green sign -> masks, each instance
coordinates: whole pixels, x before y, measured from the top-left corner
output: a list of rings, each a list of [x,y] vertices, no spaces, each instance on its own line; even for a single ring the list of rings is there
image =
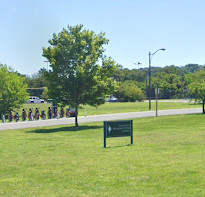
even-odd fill
[[[105,121],[104,124],[104,147],[106,147],[106,138],[119,137],[125,137],[130,136],[131,138],[131,144],[133,144],[133,131],[132,120],[127,120],[129,121]]]

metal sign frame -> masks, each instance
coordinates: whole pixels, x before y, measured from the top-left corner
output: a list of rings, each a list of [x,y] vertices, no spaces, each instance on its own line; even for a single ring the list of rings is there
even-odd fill
[[[121,137],[126,137],[130,136],[131,138],[131,144],[133,144],[133,120],[125,120],[121,121],[104,121],[104,148],[106,148],[106,138]]]

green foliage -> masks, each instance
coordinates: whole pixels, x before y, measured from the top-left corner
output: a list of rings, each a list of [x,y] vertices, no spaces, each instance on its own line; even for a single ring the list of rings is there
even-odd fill
[[[131,81],[125,81],[120,83],[118,88],[115,94],[114,94],[119,100],[124,102],[128,102],[143,101],[145,99],[145,95],[143,91],[139,88],[137,82]]]
[[[50,98],[65,105],[71,105],[78,109],[79,104],[88,104],[94,106],[98,106],[104,102],[103,98],[104,98],[106,94],[110,94],[115,90],[115,85],[112,77],[117,68],[114,61],[110,58],[103,57],[104,50],[103,45],[108,44],[108,39],[106,39],[104,33],[96,34],[92,31],[82,29],[84,25],[78,25],[76,26],[68,26],[68,29],[63,29],[58,35],[53,33],[53,38],[49,42],[51,46],[47,48],[43,48],[43,56],[46,57],[51,64],[51,69],[49,72],[45,70],[44,71],[46,77],[49,82],[49,90]],[[102,61],[102,65],[99,64],[100,60]]]
[[[205,70],[200,70],[202,71],[198,71],[192,74],[190,74],[186,76],[186,80],[189,85],[188,84],[190,95],[197,100],[200,100],[205,101]]]
[[[172,65],[171,66],[167,66],[162,69],[161,68],[161,72],[164,72],[168,74],[172,74],[181,75],[181,69],[179,67]]]
[[[36,96],[42,98],[43,96],[46,101],[48,98],[48,82],[44,75],[42,70],[39,70],[38,73],[34,74],[30,76],[25,76],[26,82],[28,84],[28,88],[27,91],[30,95],[31,96]]]
[[[124,69],[123,69],[120,67],[118,67],[118,69],[114,74],[114,76],[113,76],[115,80],[120,82],[130,80],[134,81],[143,82],[145,79],[147,71],[145,70],[140,70],[134,69],[130,70],[126,68]]]
[[[42,100],[43,99],[46,101],[48,101],[49,97],[48,96],[48,89],[49,88],[45,87],[44,88],[42,96]]]
[[[43,74],[42,70],[41,70],[36,74],[31,75],[33,76],[26,76],[26,83],[27,83],[29,88],[35,88],[48,87],[48,82]]]
[[[157,73],[157,76],[155,77],[153,77],[152,82],[155,89],[157,87],[160,88],[160,98],[181,98],[181,92],[182,80],[181,76],[176,74],[163,72]]]
[[[202,101],[202,109],[204,114],[205,112],[205,81],[205,69],[201,70],[191,74],[189,74],[186,76],[186,80],[188,84],[189,91],[189,95],[196,100]]]
[[[203,69],[204,66],[196,64],[187,64],[189,65],[185,65],[185,66],[181,68],[182,73],[189,74],[189,73],[193,73],[202,69]]]
[[[178,67],[173,65],[164,67],[165,68],[157,67],[151,67],[151,75],[152,79],[151,88],[151,97],[155,98],[155,92],[154,90],[156,86],[157,82],[160,89],[160,98],[166,99],[175,98],[182,98],[189,97],[188,92],[188,83],[184,79],[187,74],[196,72],[197,71],[203,70],[204,66],[196,64],[187,64],[189,65]],[[113,77],[116,81],[123,82],[129,80],[138,82],[138,86],[147,93],[147,97],[149,96],[148,89],[149,78],[148,75],[148,68],[133,69],[131,70],[124,68],[120,65],[119,64],[117,72],[115,72]],[[159,83],[159,78],[161,82]]]
[[[25,82],[25,78],[22,77],[10,70],[5,66],[4,65],[0,65],[0,109],[0,113],[6,114],[4,113],[6,113],[10,110],[21,107],[25,102],[28,98],[28,93],[26,92],[27,86],[27,85]]]

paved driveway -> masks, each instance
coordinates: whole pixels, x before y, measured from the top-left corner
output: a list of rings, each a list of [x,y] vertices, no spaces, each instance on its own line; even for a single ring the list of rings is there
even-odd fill
[[[0,130],[22,129],[25,128],[42,127],[47,126],[66,125],[75,123],[75,118],[64,118],[60,119],[43,120],[35,121],[16,122],[8,123],[0,123]],[[141,118],[146,117],[152,117],[156,116],[156,112],[154,111],[143,111],[145,112],[140,112],[120,113],[114,114],[96,115],[84,117],[78,117],[78,121],[80,125],[80,123],[93,122],[97,122],[114,120],[129,119]],[[166,110],[162,110],[158,111],[158,116],[176,115],[183,114],[202,113],[202,108],[192,108],[188,109],[180,109]]]

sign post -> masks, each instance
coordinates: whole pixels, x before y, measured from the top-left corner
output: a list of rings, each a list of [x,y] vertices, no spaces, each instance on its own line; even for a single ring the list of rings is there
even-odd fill
[[[156,118],[158,115],[158,96],[160,89],[158,87],[155,89],[156,99]]]
[[[104,148],[106,148],[106,138],[121,137],[125,137],[130,136],[131,138],[131,144],[133,144],[133,121],[131,120],[127,120],[129,121],[105,121],[104,124]]]
[[[5,123],[6,122],[5,117],[4,113],[3,115],[2,113],[2,122]]]

